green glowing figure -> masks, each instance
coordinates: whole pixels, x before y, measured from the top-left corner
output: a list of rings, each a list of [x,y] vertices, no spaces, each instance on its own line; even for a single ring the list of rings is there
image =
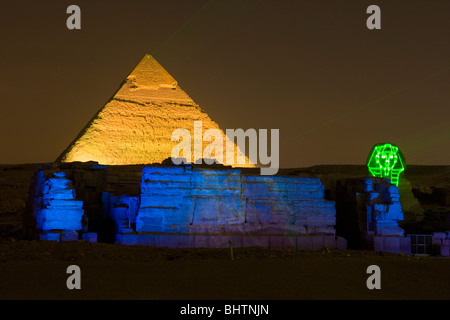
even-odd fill
[[[405,170],[405,160],[398,147],[392,144],[388,143],[378,144],[373,147],[371,152],[367,163],[368,169],[371,175],[375,177],[379,177],[386,178],[390,179],[391,183],[398,186],[400,173]]]

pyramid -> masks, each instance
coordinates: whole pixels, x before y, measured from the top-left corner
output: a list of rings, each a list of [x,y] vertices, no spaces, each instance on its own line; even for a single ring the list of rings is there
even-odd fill
[[[150,55],[146,55],[125,80],[119,89],[100,111],[96,114],[64,152],[58,157],[57,162],[82,162],[93,161],[107,165],[156,164],[170,158],[173,147],[180,142],[171,140],[172,132],[176,129],[182,128],[190,131],[192,148],[191,155],[194,162],[194,121],[202,121],[202,133],[209,129],[220,129],[218,125],[179,87],[176,80]],[[225,150],[227,138],[221,129],[223,140],[223,161],[225,161]],[[240,167],[253,167],[246,157],[246,165],[232,165]],[[241,152],[234,143],[235,156]],[[203,142],[203,149],[210,143]],[[218,162],[223,163],[219,157]]]

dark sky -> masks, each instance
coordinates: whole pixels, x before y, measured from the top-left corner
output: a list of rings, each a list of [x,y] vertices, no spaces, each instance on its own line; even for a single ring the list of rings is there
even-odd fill
[[[152,54],[180,85],[223,129],[230,128],[280,129],[280,161],[282,167],[299,167],[320,164],[363,164],[373,144],[386,141],[398,144],[409,164],[450,164],[450,95],[449,78],[450,56],[450,0],[405,1],[324,0],[298,1],[165,0],[79,1],[0,1],[0,163],[29,163],[54,161],[98,110],[103,106],[146,53]],[[366,7],[375,3],[381,7],[381,30],[367,30],[366,25]],[[72,3],[81,7],[81,30],[67,30],[66,25],[66,9]]]

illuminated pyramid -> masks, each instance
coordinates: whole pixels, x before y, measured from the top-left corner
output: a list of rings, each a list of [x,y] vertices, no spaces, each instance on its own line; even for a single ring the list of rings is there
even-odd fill
[[[60,156],[57,161],[68,162],[82,161],[80,162],[94,161],[106,165],[119,165],[160,163],[171,157],[172,148],[180,142],[171,140],[172,132],[179,128],[187,129],[191,133],[192,151],[194,143],[194,121],[202,121],[202,131],[212,128],[220,130],[219,126],[179,87],[176,80],[150,55],[146,55],[126,79],[118,91],[94,117]],[[223,145],[223,159],[225,159],[226,137],[221,130],[224,138]],[[234,145],[235,155],[241,151]],[[207,146],[209,142],[203,142],[203,149]],[[249,164],[238,167],[254,166]],[[193,155],[190,160],[194,161]]]

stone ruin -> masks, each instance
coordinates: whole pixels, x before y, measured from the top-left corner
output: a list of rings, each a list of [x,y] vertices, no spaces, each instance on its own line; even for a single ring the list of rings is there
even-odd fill
[[[150,56],[146,55],[102,109],[98,112],[54,163],[41,168],[36,172],[30,201],[32,214],[41,239],[63,241],[83,240],[172,247],[198,247],[207,248],[228,247],[231,242],[234,247],[259,246],[296,250],[315,250],[324,247],[346,249],[348,240],[367,244],[370,249],[408,253],[408,244],[398,223],[403,217],[398,188],[381,178],[369,178],[365,180],[348,181],[330,191],[335,194],[335,202],[327,198],[321,178],[312,176],[260,176],[252,163],[247,160],[245,165],[227,167],[220,164],[213,166],[191,165],[176,165],[166,163],[176,142],[171,139],[172,132],[180,127],[192,131],[194,121],[203,121],[202,131],[221,128],[180,88],[174,78]],[[241,152],[233,141],[236,158]],[[228,138],[224,135],[224,149]]]
[[[36,218],[41,239],[64,241],[82,239],[95,242],[96,235],[101,229],[89,226],[91,220],[112,221],[115,242],[133,245],[137,244],[172,247],[198,247],[207,248],[228,247],[231,240],[233,247],[260,246],[282,249],[301,250],[320,249],[325,246],[329,248],[345,248],[345,240],[335,236],[335,203],[324,199],[324,187],[318,178],[303,177],[261,176],[257,174],[245,174],[235,168],[212,168],[188,165],[178,166],[166,166],[162,165],[146,166],[114,167],[74,163],[52,167],[42,168],[36,173],[35,181],[33,214]]]
[[[414,254],[418,252],[414,247],[422,248],[415,238],[405,235],[398,223],[404,219],[398,187],[383,178],[351,178],[338,181],[334,196],[337,201],[330,201],[325,189],[330,187],[330,182],[323,177],[301,176],[260,176],[257,169],[244,169],[190,165],[177,166],[165,165],[104,166],[93,163],[75,163],[51,164],[40,168],[35,174],[31,199],[33,215],[40,238],[44,240],[69,241],[83,240],[95,242],[115,242],[128,245],[146,245],[182,248],[227,248],[231,242],[234,247],[258,246],[292,250],[318,250],[324,247],[343,249],[365,249],[397,253]],[[429,236],[429,245],[437,255],[449,256],[450,238],[449,233],[437,232]]]
[[[386,179],[372,178],[363,179],[364,185],[364,191],[362,194],[356,193],[357,200],[364,201],[366,205],[367,233],[368,238],[373,242],[374,251],[382,251],[406,253],[411,253],[411,247],[410,240],[404,236],[404,230],[398,226],[398,222],[403,220],[404,218],[400,201],[400,196],[398,187]]]

